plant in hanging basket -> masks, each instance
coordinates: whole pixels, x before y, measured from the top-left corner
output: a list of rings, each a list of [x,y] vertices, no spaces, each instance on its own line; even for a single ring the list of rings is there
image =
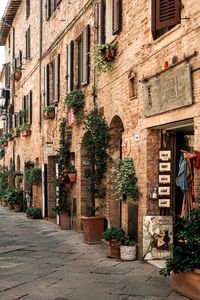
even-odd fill
[[[21,73],[21,69],[16,69],[14,72],[14,80],[16,81],[20,80],[22,72]]]
[[[44,119],[46,120],[55,118],[55,107],[53,106],[48,106],[43,108],[43,114],[42,112],[43,119]]]

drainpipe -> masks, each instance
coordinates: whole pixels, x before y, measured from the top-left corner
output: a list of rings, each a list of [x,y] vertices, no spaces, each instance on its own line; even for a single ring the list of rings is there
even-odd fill
[[[93,102],[94,108],[97,108],[96,101],[97,94],[96,93],[96,69],[94,65],[93,72],[93,91],[92,95],[93,97]],[[94,22],[94,45],[96,45],[96,32],[95,30],[97,26],[96,25],[96,4],[94,0],[93,8]]]
[[[42,102],[41,87],[41,81],[42,59],[42,18],[43,8],[42,10],[43,6],[43,0],[40,0],[40,25],[39,42],[39,132],[41,132],[41,106]]]

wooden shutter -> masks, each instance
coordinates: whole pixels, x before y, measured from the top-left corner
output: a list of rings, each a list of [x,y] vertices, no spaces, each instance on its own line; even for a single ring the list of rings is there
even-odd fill
[[[10,88],[10,63],[6,63],[5,66],[5,86],[6,88]]]
[[[16,126],[16,114],[13,114],[12,117],[12,128],[15,128]]]
[[[32,91],[30,91],[27,97],[27,122],[28,124],[32,124]]]
[[[22,66],[22,52],[20,49],[16,62],[16,68],[21,68]]]
[[[51,15],[51,0],[46,0],[46,20],[50,20],[49,19]]]
[[[48,106],[49,106],[49,64],[47,64],[46,66],[45,64],[44,71],[44,103],[45,107]]]
[[[24,112],[27,108],[26,100],[26,96],[23,96],[22,101],[22,109]],[[21,124],[25,123],[27,120],[27,113],[24,113],[23,117],[21,119]]]
[[[66,79],[67,93],[68,93],[73,90],[73,67],[74,51],[74,42],[72,41],[68,44],[67,45],[67,56],[66,54],[67,60],[66,70],[67,69],[66,75]]]
[[[83,29],[81,40],[81,85],[83,86],[89,84],[89,63],[90,39],[90,27],[88,24],[84,30]]]
[[[100,44],[104,44],[105,42],[105,0],[100,0],[97,6],[97,43]]]
[[[112,34],[114,35],[118,34],[121,30],[122,16],[122,4],[121,0],[112,0]]]
[[[179,23],[180,19],[180,0],[156,0],[156,30],[158,30],[175,25]]]
[[[60,54],[59,54],[55,57],[54,62],[55,69],[54,73],[55,71],[55,76],[53,76],[54,78],[53,82],[54,88],[54,96],[53,98],[54,102],[58,102],[59,101],[60,93]]]
[[[28,32],[28,46],[27,44],[28,48],[28,59],[32,58],[31,57],[31,40],[30,31],[30,27],[29,25]]]

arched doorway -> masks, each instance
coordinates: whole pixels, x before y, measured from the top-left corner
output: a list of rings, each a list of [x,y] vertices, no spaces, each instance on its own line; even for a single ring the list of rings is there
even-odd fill
[[[122,121],[120,117],[116,115],[113,118],[110,125],[110,133],[111,135],[109,153],[110,159],[108,164],[107,183],[107,212],[108,224],[109,226],[113,226],[120,227],[121,225],[121,202],[116,200],[115,182],[116,178],[116,172],[117,164],[118,160],[122,158],[122,134],[124,130],[124,127]]]

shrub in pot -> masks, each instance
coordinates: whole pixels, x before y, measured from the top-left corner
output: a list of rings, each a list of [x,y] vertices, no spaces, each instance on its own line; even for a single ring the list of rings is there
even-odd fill
[[[122,228],[110,227],[111,228],[107,228],[106,230],[102,235],[105,240],[109,242],[110,248],[110,253],[109,257],[114,258],[120,258],[120,247],[119,243],[124,237],[125,233],[123,229]]]
[[[29,217],[35,219],[42,219],[42,216],[41,209],[37,207],[29,207],[28,209],[27,207],[26,213],[27,217]]]
[[[200,299],[200,207],[191,211],[191,215],[190,219],[184,218],[179,218],[175,226],[176,226],[175,243],[173,247],[173,257],[168,259],[167,258],[166,267],[159,272],[165,276],[170,276],[172,273],[172,288],[182,294],[190,298],[198,300]]]

